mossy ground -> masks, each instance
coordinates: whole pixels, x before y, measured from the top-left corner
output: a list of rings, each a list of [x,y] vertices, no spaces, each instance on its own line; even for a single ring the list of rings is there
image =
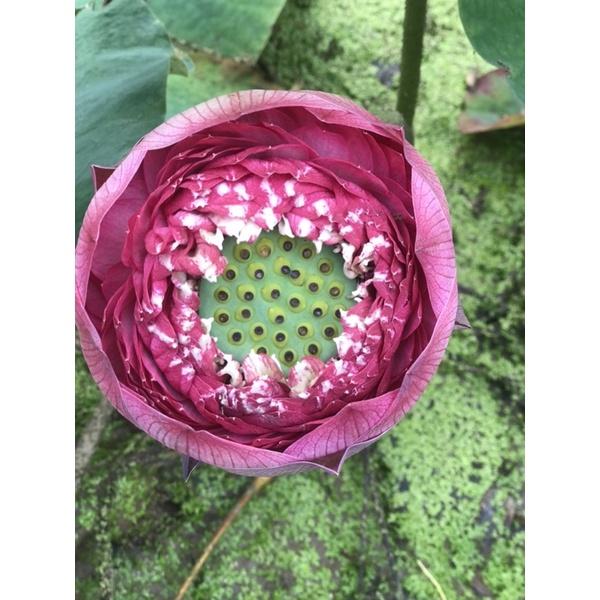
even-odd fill
[[[418,405],[391,433],[369,450],[350,459],[338,480],[319,473],[277,478],[249,503],[216,548],[188,596],[196,599],[331,598],[348,599],[397,598],[431,600],[437,594],[416,563],[420,559],[440,582],[448,598],[489,598],[516,600],[524,597],[523,548],[523,255],[524,138],[522,129],[466,138],[456,131],[467,69],[481,64],[462,33],[455,0],[430,1],[420,101],[415,124],[417,146],[437,170],[451,204],[463,303],[474,329],[454,335],[445,361]],[[178,457],[137,431],[114,414],[83,478],[78,496],[77,595],[82,598],[154,599],[173,598],[197,557],[249,481],[205,466],[195,471],[189,483],[182,482]],[[349,96],[374,112],[391,117],[397,88],[403,3],[392,0],[289,0],[261,62],[279,85],[327,90]],[[81,428],[98,398],[81,362],[77,366],[77,431]]]
[[[76,441],[77,441],[94,410],[101,398],[101,394],[98,388],[89,375],[85,362],[81,353],[76,351],[75,361],[76,363],[76,378],[75,382],[76,390],[76,421],[75,425],[76,435]]]

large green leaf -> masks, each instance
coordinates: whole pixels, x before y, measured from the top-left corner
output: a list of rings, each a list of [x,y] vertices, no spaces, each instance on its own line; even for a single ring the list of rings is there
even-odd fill
[[[142,0],[114,0],[103,8],[88,7],[80,11],[76,18],[76,227],[80,226],[83,215],[92,195],[90,168],[91,164],[112,165],[119,161],[137,140],[163,120],[165,111],[166,83],[172,49],[168,36],[160,22],[156,19]]]
[[[257,60],[269,37],[272,28],[286,0],[147,0],[155,13],[164,23],[170,35],[179,40],[192,44],[198,48],[207,49],[225,57],[244,59],[253,62]]]
[[[487,61],[497,66],[507,68],[510,73],[509,81],[520,101],[525,102],[525,56],[524,41],[525,33],[524,29],[525,11],[524,0],[459,0],[460,15],[466,33],[475,50]]]

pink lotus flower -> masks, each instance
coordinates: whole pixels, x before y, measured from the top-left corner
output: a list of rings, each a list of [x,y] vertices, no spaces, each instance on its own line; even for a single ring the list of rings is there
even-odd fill
[[[404,138],[401,129],[384,123],[350,101],[322,92],[249,91],[216,98],[175,116],[142,138],[116,169],[94,168],[96,191],[84,219],[76,250],[76,309],[82,348],[91,372],[106,397],[122,415],[158,441],[188,458],[244,475],[272,475],[318,468],[337,474],[346,458],[383,436],[416,402],[441,361],[457,317],[457,281],[449,212],[441,185],[430,167]],[[331,300],[309,307],[328,274],[281,263],[281,275],[267,265],[249,274],[251,286],[223,287],[239,272],[224,273],[233,259],[226,248],[238,253],[242,272],[251,250],[264,257],[256,244],[277,232],[288,245],[305,243],[303,256],[340,265],[339,285],[349,292],[334,313],[335,301],[341,297],[337,285],[329,288]],[[285,347],[287,334],[269,323],[255,326],[253,332],[229,331],[228,292],[238,289],[238,304],[255,310],[275,310],[273,324],[308,316],[299,333],[320,340],[307,346],[296,339]],[[298,299],[264,295],[279,279],[285,277]],[[245,355],[233,355],[243,336],[267,337],[268,344],[257,341]],[[279,343],[271,334],[282,337],[282,353],[266,351]],[[331,325],[317,330],[324,311]]]

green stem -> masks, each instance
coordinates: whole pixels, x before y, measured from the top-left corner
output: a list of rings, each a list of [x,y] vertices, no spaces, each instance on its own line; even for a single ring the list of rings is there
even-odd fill
[[[414,132],[413,123],[418,93],[423,46],[423,39],[425,27],[427,0],[406,0],[404,22],[400,74],[400,81],[397,104],[397,109],[403,117],[406,137],[410,143],[414,143]]]

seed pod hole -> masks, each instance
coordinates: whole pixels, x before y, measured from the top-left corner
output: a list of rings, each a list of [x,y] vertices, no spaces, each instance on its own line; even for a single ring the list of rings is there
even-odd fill
[[[269,257],[272,252],[272,241],[265,239],[259,242],[256,247],[256,252],[260,257],[265,258]]]
[[[236,310],[236,311],[235,315],[237,320],[240,321],[247,321],[251,319],[252,315],[253,314],[251,309],[246,307],[242,308],[241,307]]]
[[[242,262],[247,262],[250,258],[252,253],[250,248],[248,244],[243,243],[236,246],[234,252],[234,257],[238,260]]]
[[[287,334],[283,331],[278,331],[273,335],[273,340],[276,346],[281,347],[286,344],[287,338]]]
[[[306,305],[304,298],[299,295],[291,295],[288,299],[288,306],[289,310],[296,313],[301,312],[305,309]]]
[[[285,315],[284,311],[281,307],[277,306],[270,306],[267,311],[267,317],[271,323],[282,324],[285,320]]]
[[[260,289],[260,295],[264,302],[271,303],[279,298],[280,294],[280,290],[278,285],[273,283],[265,283],[267,284],[261,282],[259,289]]]
[[[261,280],[265,279],[265,274],[266,268],[264,263],[252,262],[248,264],[246,272],[249,278],[256,281],[258,286],[262,285]]]
[[[306,278],[306,288],[309,293],[316,295],[320,295],[323,289],[324,282],[323,278],[322,278],[317,275],[312,275],[312,274]]]
[[[230,317],[227,311],[223,310],[220,310],[215,312],[215,316],[214,317],[218,324],[225,324],[229,322],[230,318]]]
[[[234,344],[240,344],[242,343],[244,338],[243,333],[239,330],[233,330],[229,332],[228,337],[229,341]]]
[[[331,260],[327,259],[321,259],[318,266],[319,272],[325,275],[327,275],[331,273],[333,269],[332,263]]]
[[[253,339],[256,340],[260,340],[266,337],[266,335],[267,335],[265,326],[261,323],[256,323],[253,327],[250,334]]]
[[[224,288],[218,288],[215,292],[214,296],[217,301],[221,303],[227,302],[229,299],[229,292]]]
[[[323,301],[319,300],[314,302],[311,308],[311,314],[316,318],[320,318],[327,314],[328,310],[328,304]]]
[[[292,268],[289,274],[289,279],[290,283],[291,283],[297,287],[302,287],[306,279],[306,274],[303,268]]]
[[[253,285],[248,284],[244,284],[238,286],[236,290],[236,294],[239,299],[248,302],[252,302],[254,299],[256,291]]]
[[[298,326],[296,330],[298,337],[305,339],[314,336],[314,329],[311,323],[307,322],[301,322]]]
[[[336,336],[337,332],[336,328],[333,326],[326,326],[323,330],[323,334],[325,338],[330,339],[331,339]]]
[[[307,345],[307,353],[314,356],[318,355],[320,351],[320,349],[319,345],[315,343],[312,343]]]

